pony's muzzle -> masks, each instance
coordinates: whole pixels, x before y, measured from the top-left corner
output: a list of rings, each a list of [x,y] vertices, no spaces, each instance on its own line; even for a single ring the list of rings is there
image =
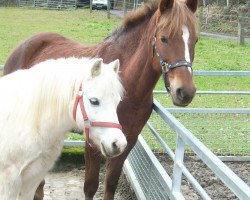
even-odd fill
[[[106,157],[114,157],[120,155],[125,149],[127,145],[127,141],[125,136],[124,135],[120,130],[119,132],[121,133],[116,133],[116,135],[115,137],[111,137],[115,135],[114,134],[110,135],[110,137],[106,139],[101,140],[101,149],[100,147],[102,154]]]

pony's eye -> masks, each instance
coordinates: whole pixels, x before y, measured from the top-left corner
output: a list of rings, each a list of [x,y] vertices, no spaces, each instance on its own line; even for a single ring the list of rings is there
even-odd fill
[[[92,105],[98,106],[100,103],[98,99],[96,98],[90,98],[89,100]]]
[[[164,43],[168,43],[168,38],[164,36],[162,37],[161,38],[161,42]]]

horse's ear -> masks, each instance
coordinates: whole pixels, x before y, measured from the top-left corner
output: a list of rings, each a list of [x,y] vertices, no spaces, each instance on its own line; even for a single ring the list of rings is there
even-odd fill
[[[94,62],[91,70],[91,74],[92,78],[96,77],[96,76],[100,75],[101,71],[101,67],[103,60],[101,59],[96,59],[98,60],[94,60],[96,61]]]
[[[161,0],[159,4],[158,10],[159,8],[160,12],[163,12],[167,9],[171,9],[174,3],[174,0]]]
[[[186,0],[186,4],[189,9],[194,13],[195,13],[198,7],[199,0]]]
[[[119,59],[118,59],[114,60],[114,61],[110,63],[113,68],[113,69],[117,74],[119,71],[120,63]]]

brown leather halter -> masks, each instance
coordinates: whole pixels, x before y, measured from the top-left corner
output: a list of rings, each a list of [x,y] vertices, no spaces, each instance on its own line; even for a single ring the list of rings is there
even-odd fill
[[[113,128],[117,128],[121,130],[122,132],[122,127],[120,124],[112,122],[93,122],[89,120],[84,106],[83,99],[83,95],[82,86],[80,86],[79,92],[76,97],[73,110],[73,117],[76,122],[76,112],[78,104],[80,104],[80,107],[82,115],[84,122],[85,129],[84,131],[86,135],[86,144],[92,147],[94,146],[90,143],[89,135],[90,133],[90,128],[93,127],[102,127]]]

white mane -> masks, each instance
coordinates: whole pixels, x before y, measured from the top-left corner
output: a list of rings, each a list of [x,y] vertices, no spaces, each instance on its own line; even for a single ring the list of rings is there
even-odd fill
[[[49,121],[58,122],[59,119],[65,118],[65,113],[68,112],[70,103],[78,91],[81,83],[91,78],[91,68],[95,59],[81,58],[83,59],[70,58],[66,59],[62,58],[57,60],[48,60],[37,65],[27,70],[20,70],[4,77],[0,79],[0,108],[6,114],[2,113],[2,117],[7,117],[15,126],[20,127],[27,121],[35,127],[32,128],[37,128],[39,121],[41,117],[48,118]],[[102,67],[102,73],[99,79],[102,79],[103,83],[103,89],[111,91],[118,92],[122,97],[123,88],[116,73],[111,73],[111,69],[107,67]],[[1,108],[1,104],[5,106],[7,109]],[[7,101],[7,104],[2,104],[3,101]],[[108,78],[113,81],[105,81]],[[0,120],[4,120],[1,117],[0,115]],[[45,112],[47,116],[43,116]]]

